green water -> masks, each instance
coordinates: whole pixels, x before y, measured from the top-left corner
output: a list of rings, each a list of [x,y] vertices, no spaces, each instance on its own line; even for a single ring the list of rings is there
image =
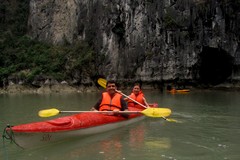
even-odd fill
[[[240,99],[240,92],[232,91],[208,91],[192,91],[187,94],[173,94],[161,93],[157,91],[151,91],[145,92],[148,102],[156,102],[162,107],[167,107],[172,109],[173,115],[170,117],[182,123],[168,122],[159,118],[149,118],[126,127],[97,135],[90,136],[82,139],[77,139],[49,145],[38,148],[22,149],[13,144],[1,139],[0,152],[0,160],[7,160],[80,160],[78,159],[87,160],[162,160],[240,160],[240,155],[239,151],[240,145]],[[39,110],[56,107],[61,110],[89,110],[95,103],[99,97],[99,93],[88,93],[84,94],[58,94],[40,95],[36,94],[24,95],[0,95],[0,128],[2,131],[6,124],[17,125],[17,124],[43,120],[37,114]],[[56,117],[67,115],[68,114],[62,114]]]

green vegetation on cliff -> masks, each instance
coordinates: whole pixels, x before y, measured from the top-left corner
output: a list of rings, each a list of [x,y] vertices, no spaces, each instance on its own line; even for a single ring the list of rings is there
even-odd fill
[[[1,2],[0,11],[0,81],[0,87],[3,86],[7,79],[20,80],[24,82],[29,83],[33,82],[38,76],[45,77],[49,77],[58,80],[71,80],[75,78],[76,75],[79,80],[82,75],[95,75],[96,70],[93,62],[95,58],[95,55],[92,49],[87,43],[83,42],[77,42],[71,45],[59,46],[54,46],[33,40],[27,36],[27,25],[29,5],[29,0],[25,0],[21,1],[5,1]]]

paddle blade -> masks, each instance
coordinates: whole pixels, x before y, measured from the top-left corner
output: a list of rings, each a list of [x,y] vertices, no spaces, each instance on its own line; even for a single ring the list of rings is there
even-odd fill
[[[53,108],[52,109],[48,109],[39,111],[38,114],[40,117],[49,117],[54,116],[59,114],[61,112],[57,109]]]
[[[171,114],[171,110],[167,108],[148,108],[144,110],[141,112],[141,113],[149,117],[157,117],[155,118],[160,117],[166,117],[170,115]]]
[[[104,88],[106,88],[107,81],[105,79],[101,78],[98,79],[98,84]]]

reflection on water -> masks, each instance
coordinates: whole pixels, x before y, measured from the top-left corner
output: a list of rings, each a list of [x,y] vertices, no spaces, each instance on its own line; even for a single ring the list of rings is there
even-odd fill
[[[150,149],[156,148],[157,149],[169,149],[171,146],[171,142],[169,138],[163,137],[164,138],[158,137],[160,138],[156,138],[152,140],[146,140],[145,143],[146,147]]]
[[[171,118],[181,121],[181,123],[168,122],[159,118],[149,118],[126,127],[96,135],[86,137],[82,139],[75,139],[38,148],[23,150],[15,145],[5,141],[5,145],[0,145],[0,159],[7,160],[63,160],[67,159],[71,160],[80,159],[90,160],[94,159],[107,160],[128,160],[154,160],[158,159],[163,160],[204,160],[208,159],[215,160],[235,160],[240,159],[239,151],[240,143],[239,137],[240,129],[240,117],[239,119],[240,109],[239,92],[213,91],[192,91],[187,94],[173,94],[154,92],[144,92],[149,102],[156,102],[162,107],[169,107],[173,112]],[[55,107],[61,110],[89,110],[95,103],[99,97],[99,93],[88,93],[90,94],[56,95],[0,95],[0,126],[2,130],[7,123],[16,124],[44,120],[36,115],[39,110]],[[64,114],[55,117],[64,116]]]

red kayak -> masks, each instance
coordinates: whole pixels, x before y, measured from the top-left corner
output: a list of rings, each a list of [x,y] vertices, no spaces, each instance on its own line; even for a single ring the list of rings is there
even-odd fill
[[[30,148],[28,147],[38,146],[66,139],[94,134],[104,132],[111,130],[131,124],[145,118],[142,114],[129,114],[129,118],[125,118],[121,115],[117,116],[108,115],[99,113],[81,113],[62,117],[51,120],[36,122],[8,127],[5,130],[5,135],[13,141],[18,145],[24,148]],[[129,108],[129,111],[141,111],[141,110],[134,108]],[[155,107],[158,105],[156,104],[153,106]]]

